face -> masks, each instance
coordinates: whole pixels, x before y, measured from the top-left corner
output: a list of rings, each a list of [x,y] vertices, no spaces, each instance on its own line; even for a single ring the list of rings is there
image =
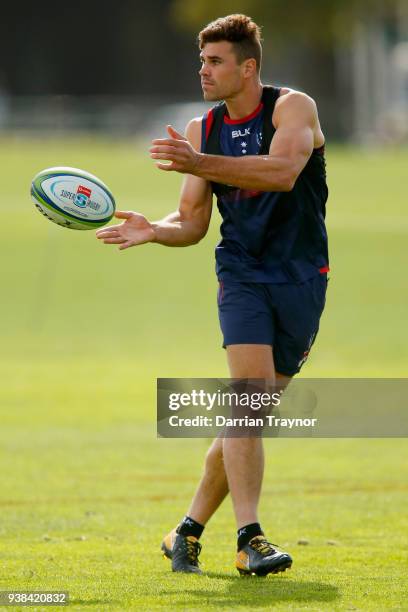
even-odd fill
[[[215,101],[228,99],[241,91],[243,87],[245,80],[248,76],[248,63],[253,60],[248,60],[238,64],[236,56],[233,49],[233,45],[227,41],[220,41],[222,42],[208,43],[201,49],[200,58],[202,66],[199,72],[205,101]]]

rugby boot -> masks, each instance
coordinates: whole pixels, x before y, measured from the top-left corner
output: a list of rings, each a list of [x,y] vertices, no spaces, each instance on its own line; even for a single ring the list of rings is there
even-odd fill
[[[171,532],[166,535],[163,540],[161,545],[161,549],[163,553],[163,555],[169,559],[172,559],[172,553],[175,541],[178,534],[177,533],[177,528],[174,528]]]
[[[283,572],[291,567],[292,563],[292,559],[288,553],[277,550],[274,545],[268,542],[264,536],[260,535],[251,539],[249,543],[240,550],[237,554],[236,563],[236,567],[241,575],[248,575],[255,574],[258,576],[265,576],[270,573],[274,573]]]
[[[161,546],[164,556],[172,560],[172,572],[178,572],[202,574],[199,564],[198,557],[201,551],[201,545],[198,540],[198,539],[193,536],[184,536],[177,533],[176,529],[173,529],[164,539]]]

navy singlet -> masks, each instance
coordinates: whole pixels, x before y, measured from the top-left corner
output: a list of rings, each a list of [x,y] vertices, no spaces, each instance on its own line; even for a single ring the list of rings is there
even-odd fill
[[[325,167],[324,148],[314,149],[291,192],[272,192],[252,191],[212,182],[213,191],[217,197],[217,204],[222,217],[221,232],[222,239],[216,248],[216,271],[219,279],[247,282],[274,283],[297,283],[305,281],[328,270],[328,259],[327,236],[325,225],[325,206],[328,195]],[[275,129],[272,124],[272,114],[280,90],[273,87],[264,87],[262,99],[257,108],[248,116],[238,120],[232,120],[227,116],[225,103],[221,103],[204,115],[202,123],[202,152],[215,155],[240,156],[267,154]]]

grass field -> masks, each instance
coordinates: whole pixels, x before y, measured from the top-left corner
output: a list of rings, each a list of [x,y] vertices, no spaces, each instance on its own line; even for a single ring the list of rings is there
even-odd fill
[[[155,439],[155,377],[224,377],[228,375],[218,327],[213,252],[218,236],[219,216],[215,210],[209,234],[203,242],[187,250],[150,245],[122,252],[97,242],[92,232],[71,232],[50,224],[31,205],[28,192],[31,176],[46,166],[73,165],[96,173],[112,187],[120,208],[139,210],[154,220],[176,207],[180,176],[156,171],[142,149],[131,142],[61,139],[53,140],[4,139],[0,141],[2,233],[0,245],[3,265],[1,310],[0,453],[2,470],[0,484],[0,589],[69,590],[73,608],[83,610],[162,609],[293,610],[408,610],[407,570],[408,566],[408,465],[406,440],[266,440],[267,464],[260,518],[271,540],[287,548],[294,558],[292,571],[265,579],[240,579],[234,568],[235,530],[231,505],[228,500],[204,532],[202,559],[205,577],[173,575],[159,553],[161,537],[182,517],[195,487],[208,441]],[[406,194],[404,189],[408,151],[363,152],[341,148],[328,151],[330,197],[328,211],[332,270],[326,310],[318,340],[301,376],[399,377],[408,375],[408,328],[406,324],[408,277]],[[310,543],[304,547],[296,544],[301,537]]]

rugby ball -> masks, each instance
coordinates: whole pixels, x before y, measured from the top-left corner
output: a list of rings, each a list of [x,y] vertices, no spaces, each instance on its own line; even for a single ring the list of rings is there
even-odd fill
[[[35,205],[42,214],[55,223],[69,229],[84,230],[96,229],[106,224],[112,217],[115,211],[115,201],[109,189],[100,179],[89,173],[79,169],[68,167],[53,167],[41,171],[33,178],[31,188],[31,196]]]

